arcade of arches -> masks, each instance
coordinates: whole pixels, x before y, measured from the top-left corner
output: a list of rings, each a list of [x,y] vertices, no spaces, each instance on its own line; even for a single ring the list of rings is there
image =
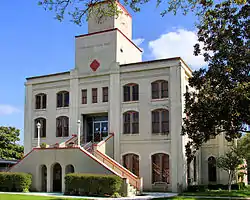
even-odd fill
[[[47,192],[48,188],[48,179],[50,178],[50,181],[49,181],[52,185],[51,190],[54,192],[61,192],[62,190],[62,184],[64,180],[63,176],[69,173],[74,173],[75,171],[74,166],[70,164],[65,166],[65,170],[62,170],[62,166],[58,163],[54,163],[54,164],[49,167],[48,167],[45,165],[41,165],[40,168],[40,172],[41,190],[43,192]],[[51,176],[49,177],[47,176],[48,172],[48,169],[52,170],[50,171]],[[63,174],[63,171],[65,171],[65,174]]]

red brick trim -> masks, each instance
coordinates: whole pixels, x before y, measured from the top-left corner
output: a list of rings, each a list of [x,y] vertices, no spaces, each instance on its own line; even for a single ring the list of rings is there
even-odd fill
[[[114,133],[110,133],[110,136],[108,137],[104,140],[103,140],[97,144],[93,144],[93,146],[99,146],[99,147],[109,140],[110,138],[114,137]]]
[[[15,164],[8,169],[9,172],[11,169],[22,161],[30,154],[34,151],[34,148],[28,153],[20,160]]]

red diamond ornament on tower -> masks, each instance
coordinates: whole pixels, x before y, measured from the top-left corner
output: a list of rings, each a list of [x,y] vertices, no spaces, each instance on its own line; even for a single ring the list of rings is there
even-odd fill
[[[95,71],[99,68],[100,64],[96,59],[93,61],[92,62],[90,65],[90,68],[94,71]]]

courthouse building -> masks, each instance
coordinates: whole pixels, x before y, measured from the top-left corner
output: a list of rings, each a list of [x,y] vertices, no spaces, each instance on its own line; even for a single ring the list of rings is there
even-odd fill
[[[181,136],[182,120],[185,116],[184,111],[184,94],[188,86],[188,79],[192,74],[190,67],[179,57],[147,61],[142,61],[142,51],[132,40],[132,18],[125,8],[117,2],[121,14],[117,17],[97,18],[93,16],[88,20],[88,34],[75,36],[75,67],[67,72],[27,78],[26,87],[24,140],[25,156],[19,163],[12,167],[10,171],[20,171],[30,173],[34,176],[32,186],[36,191],[65,191],[64,176],[70,172],[105,174],[113,174],[125,179],[133,191],[171,191],[176,192],[186,188],[188,182],[192,184],[227,183],[227,175],[215,167],[217,156],[224,154],[229,144],[220,136],[213,139],[203,146],[189,167],[187,167],[185,153],[185,145],[189,139]]]

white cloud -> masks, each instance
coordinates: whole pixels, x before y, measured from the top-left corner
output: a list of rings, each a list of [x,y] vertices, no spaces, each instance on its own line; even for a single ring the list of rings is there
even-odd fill
[[[0,115],[10,115],[14,113],[18,113],[22,111],[21,110],[13,106],[5,104],[0,104]]]
[[[163,34],[158,38],[155,40],[149,42],[149,48],[151,52],[151,56],[153,56],[155,60],[156,59],[166,58],[173,57],[181,57],[186,63],[190,65],[192,69],[198,69],[206,65],[203,56],[199,55],[200,56],[196,56],[193,54],[194,48],[193,46],[198,42],[196,32],[194,31],[190,31],[183,29],[178,29],[175,31],[169,32],[165,34]]]
[[[143,38],[136,38],[138,39],[133,39],[133,42],[138,46],[139,46],[143,43],[145,39]]]

